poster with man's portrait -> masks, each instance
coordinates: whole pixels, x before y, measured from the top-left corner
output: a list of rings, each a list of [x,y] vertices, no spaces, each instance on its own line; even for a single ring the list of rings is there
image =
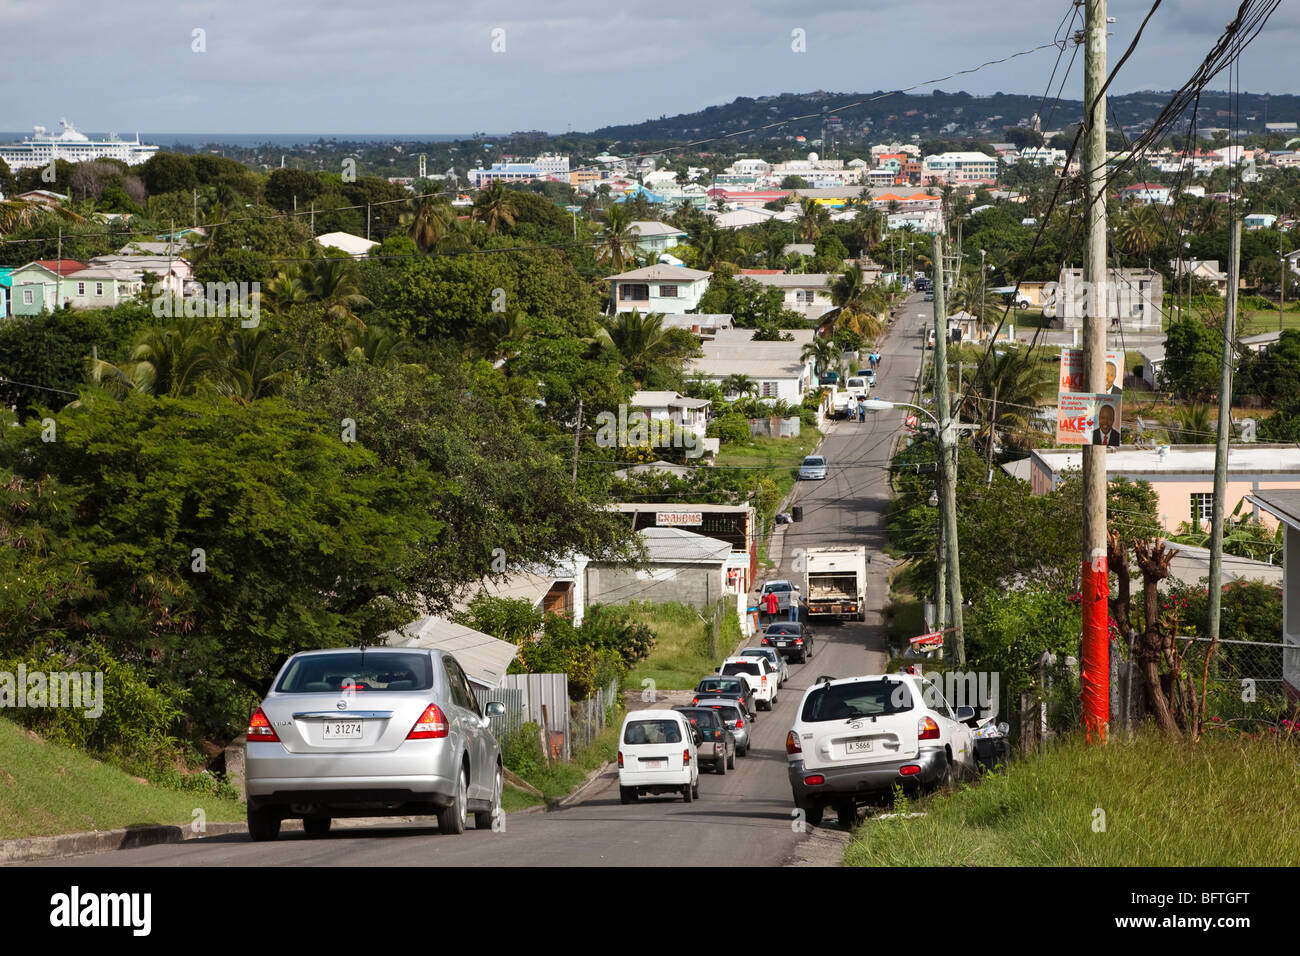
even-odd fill
[[[1121,397],[1107,393],[1074,393],[1067,392],[1059,394],[1056,441],[1060,445],[1080,445],[1091,444],[1118,447],[1121,442]]]
[[[1058,388],[1059,392],[1083,393],[1086,388],[1083,349],[1063,348],[1061,352],[1060,373]],[[1104,391],[1117,397],[1122,395],[1124,351],[1106,351],[1105,356],[1105,382]]]

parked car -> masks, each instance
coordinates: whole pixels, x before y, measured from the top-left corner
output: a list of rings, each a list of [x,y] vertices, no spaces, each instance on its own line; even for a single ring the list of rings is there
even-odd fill
[[[720,712],[710,707],[694,707],[678,706],[673,708],[685,715],[700,733],[700,739],[697,743],[698,757],[701,763],[710,765],[715,773],[725,775],[728,769],[735,769],[736,747],[735,736],[726,724]]]
[[[759,607],[763,607],[762,600],[768,592],[775,592],[778,599],[778,610],[788,612],[791,598],[794,593],[794,586],[791,581],[783,579],[767,581],[762,587],[759,597]]]
[[[742,757],[747,755],[749,747],[749,715],[745,712],[742,704],[734,698],[712,697],[700,697],[693,706],[700,708],[709,708],[720,714],[726,726],[730,730],[735,741],[736,755]]]
[[[475,828],[488,829],[500,811],[503,788],[502,757],[488,718],[505,712],[501,703],[489,703],[481,711],[463,669],[453,656],[437,650],[390,648],[345,648],[295,653],[279,671],[268,694],[254,712],[248,726],[245,771],[248,831],[254,841],[275,840],[284,819],[301,817],[307,834],[324,835],[335,817],[436,814],[440,831],[457,835],[464,831],[468,812],[474,814]]]
[[[761,645],[774,648],[781,656],[799,663],[804,663],[812,659],[814,652],[815,634],[805,621],[776,621],[766,626],[761,635]]]
[[[873,388],[877,385],[877,376],[875,371],[870,369],[866,370],[863,370],[862,375],[866,380],[869,386]]]
[[[701,699],[709,697],[726,697],[738,700],[744,708],[749,719],[755,719],[756,705],[748,682],[741,677],[723,676],[709,676],[702,679],[695,690],[692,705],[696,704]]]
[[[755,703],[758,708],[770,711],[777,700],[778,692],[778,676],[771,663],[761,658],[737,656],[726,658],[718,669],[718,673],[724,676],[735,676],[746,680],[750,687]]]
[[[896,784],[908,790],[944,785],[976,769],[973,736],[974,708],[963,707],[952,710],[935,685],[926,678],[904,674],[860,676],[842,679],[821,678],[806,691],[787,739],[788,770],[795,806],[803,810],[809,823],[818,825],[827,806],[834,807],[841,826],[855,822],[857,806],[891,792]]]
[[[817,455],[811,455],[804,458],[799,470],[798,476],[800,480],[824,480],[829,476],[825,457]]]
[[[785,658],[780,655],[774,647],[751,647],[743,649],[740,656],[753,656],[766,658],[776,670],[778,675],[778,686],[783,686],[789,678],[789,670]]]
[[[698,754],[693,727],[684,715],[674,710],[643,710],[628,712],[623,723],[617,757],[621,803],[628,804],[645,794],[680,793],[687,804],[699,795],[699,777]]]

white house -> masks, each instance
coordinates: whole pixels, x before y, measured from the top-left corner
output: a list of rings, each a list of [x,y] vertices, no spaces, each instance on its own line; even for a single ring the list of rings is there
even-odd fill
[[[751,279],[766,287],[780,289],[784,295],[783,308],[798,312],[813,321],[835,308],[830,291],[835,275],[820,273],[816,274],[743,274],[737,277]]]
[[[63,278],[62,285],[65,304],[74,309],[90,309],[111,308],[137,297],[143,290],[143,282],[140,274],[128,270],[103,266],[92,266],[85,269],[70,273]]]
[[[656,391],[640,390],[633,394],[628,404],[629,408],[645,412],[652,421],[670,421],[695,434],[701,442],[706,436],[708,414],[712,404],[709,400],[686,397],[674,391]]]
[[[1292,702],[1300,701],[1300,573],[1297,569],[1300,565],[1300,491],[1270,491],[1253,493],[1248,497],[1253,503],[1277,519],[1285,526],[1283,560],[1284,570],[1282,621],[1283,642],[1282,657],[1283,690]]]
[[[714,340],[700,343],[704,355],[691,361],[687,371],[700,373],[703,377],[720,385],[731,375],[746,375],[755,382],[759,397],[779,400],[791,404],[799,404],[808,389],[814,385],[813,362],[802,358],[803,347],[811,340],[815,332],[811,329],[793,331],[793,341],[753,341],[753,329],[735,329],[719,332]]]
[[[1261,213],[1253,213],[1243,217],[1243,227],[1248,230],[1271,229],[1276,223],[1278,218],[1275,214]]]
[[[642,252],[661,253],[674,246],[683,244],[687,237],[686,232],[672,225],[658,221],[634,221],[629,226],[637,230],[636,246]]]
[[[1119,191],[1122,200],[1149,204],[1168,205],[1171,201],[1169,187],[1158,184],[1145,182],[1125,187]]]
[[[612,312],[618,313],[637,310],[641,312],[684,313],[697,308],[712,276],[712,272],[659,264],[609,277]]]
[[[356,235],[343,232],[331,232],[315,237],[315,242],[322,247],[331,247],[339,249],[354,258],[361,258],[380,243]]]

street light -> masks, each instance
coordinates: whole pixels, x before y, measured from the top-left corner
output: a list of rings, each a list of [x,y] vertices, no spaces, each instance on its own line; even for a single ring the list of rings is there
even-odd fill
[[[939,421],[930,411],[922,407],[908,403],[896,402],[875,398],[864,400],[862,407],[867,411],[885,411],[897,408],[909,408],[923,413],[935,424],[936,428],[941,427]]]

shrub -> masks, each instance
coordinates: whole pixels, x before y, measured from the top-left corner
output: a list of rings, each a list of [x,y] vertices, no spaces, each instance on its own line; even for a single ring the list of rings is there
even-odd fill
[[[723,444],[741,444],[747,442],[750,437],[749,421],[740,415],[726,414],[717,417],[709,423],[707,433],[709,437],[718,437]]]

